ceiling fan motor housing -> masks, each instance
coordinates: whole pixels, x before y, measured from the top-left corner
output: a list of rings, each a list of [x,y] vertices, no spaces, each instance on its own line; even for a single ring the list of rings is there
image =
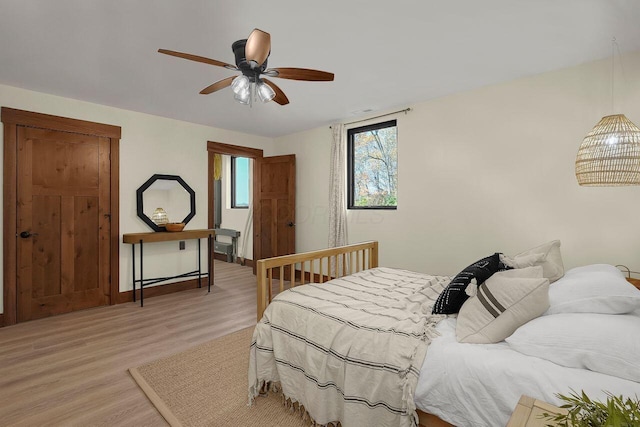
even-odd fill
[[[235,61],[236,65],[241,72],[251,80],[251,82],[256,82],[260,74],[266,70],[267,66],[268,59],[262,64],[257,68],[253,69],[250,64],[246,59],[245,50],[247,39],[242,39],[237,41],[232,44],[232,50],[235,57]]]

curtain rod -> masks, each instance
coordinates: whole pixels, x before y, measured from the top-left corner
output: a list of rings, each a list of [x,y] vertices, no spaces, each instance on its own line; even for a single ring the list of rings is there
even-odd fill
[[[405,108],[405,109],[392,112],[372,117],[365,119],[344,123],[345,126],[353,124],[371,120],[392,115],[399,113],[403,113],[404,112],[405,114],[412,110],[410,109],[412,108]],[[332,126],[328,126],[331,128],[332,130]]]

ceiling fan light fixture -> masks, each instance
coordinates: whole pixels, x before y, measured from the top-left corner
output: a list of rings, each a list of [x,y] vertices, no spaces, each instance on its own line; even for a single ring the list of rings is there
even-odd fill
[[[257,90],[259,99],[264,103],[271,101],[275,96],[276,95],[274,90],[267,84],[262,81],[257,84]]]
[[[248,87],[234,94],[234,99],[240,103],[244,105],[249,105],[250,103],[250,91]]]
[[[250,84],[250,82],[248,77],[244,75],[240,75],[233,80],[231,85],[233,92],[237,95],[244,91],[248,92]]]

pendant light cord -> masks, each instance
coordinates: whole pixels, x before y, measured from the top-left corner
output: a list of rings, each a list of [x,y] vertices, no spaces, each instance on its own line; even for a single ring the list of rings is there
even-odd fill
[[[615,49],[617,45],[615,36],[614,38],[613,36],[612,43],[612,60],[611,73],[612,77],[611,90],[611,114],[615,114],[614,94],[615,90]]]
[[[617,51],[619,65],[619,74],[621,75],[623,83],[625,83],[626,79],[622,59],[622,54],[620,50],[619,44],[617,43],[617,39],[613,36],[612,43],[612,61],[611,72],[612,76],[611,93],[611,114],[616,114],[615,107],[615,80],[616,76],[615,71],[615,56]]]

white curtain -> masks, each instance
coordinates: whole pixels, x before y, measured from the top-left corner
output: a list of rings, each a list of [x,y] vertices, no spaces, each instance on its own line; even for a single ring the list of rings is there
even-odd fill
[[[335,247],[347,244],[346,193],[346,186],[345,182],[346,174],[346,136],[343,124],[332,124],[333,138],[331,149],[330,168],[329,199],[329,247]]]

